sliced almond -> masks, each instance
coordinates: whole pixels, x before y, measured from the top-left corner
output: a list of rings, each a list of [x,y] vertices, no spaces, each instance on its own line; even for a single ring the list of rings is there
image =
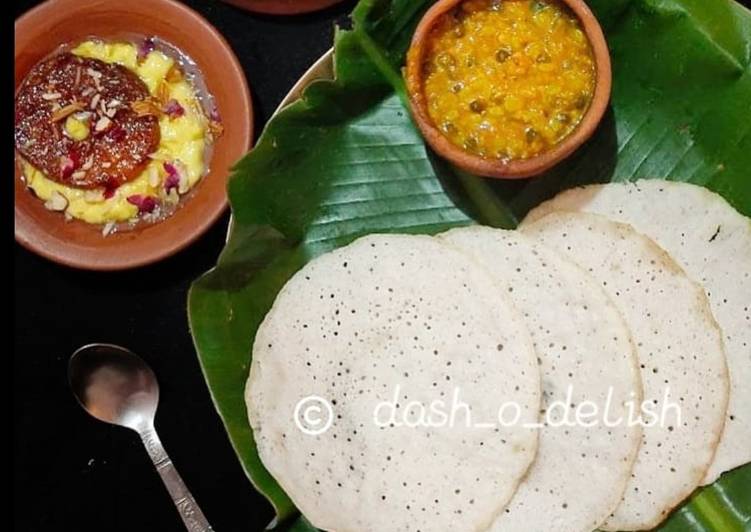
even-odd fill
[[[160,177],[158,169],[152,165],[149,169],[149,185],[154,188],[158,187],[161,181],[161,177]]]
[[[182,162],[178,160],[174,160],[173,164],[176,168],[178,172],[179,178],[178,191],[180,195],[187,193],[190,189],[190,183],[188,178],[188,174],[187,170]]]
[[[164,80],[159,85],[157,91],[157,98],[160,103],[164,106],[170,99],[170,92],[168,84]]]
[[[102,231],[102,235],[105,237],[115,231],[116,225],[114,222],[108,222],[103,226]]]
[[[87,68],[87,73],[91,76],[94,81],[94,83],[98,90],[101,90],[101,83],[102,73],[98,71],[91,68]]]
[[[84,198],[86,202],[91,203],[102,203],[105,199],[103,191],[100,189],[93,189],[91,190],[86,190],[84,193]]]
[[[161,109],[154,101],[150,99],[135,101],[131,103],[131,108],[139,117],[150,116],[159,116],[161,113]]]
[[[95,89],[92,87],[88,87],[82,91],[81,95],[85,98],[91,95],[95,92]]]
[[[212,141],[216,139],[222,135],[224,131],[224,126],[219,122],[214,120],[210,120],[208,124],[208,129],[210,137]]]
[[[100,132],[105,130],[110,127],[110,126],[112,122],[108,117],[104,116],[97,121],[97,122],[95,126],[95,131]]]
[[[83,180],[86,176],[86,172],[82,170],[81,170],[74,172],[71,176],[74,182],[77,182]]]
[[[90,103],[90,108],[92,109],[96,109],[99,103],[101,97],[102,96],[98,93],[93,96],[93,97]]]
[[[93,166],[93,156],[90,155],[86,160],[82,166],[81,165],[82,170],[86,170],[84,171],[90,170]]]
[[[178,203],[180,199],[179,193],[178,193],[176,189],[173,188],[166,194],[165,198],[167,203],[174,205]]]
[[[59,99],[62,97],[61,93],[57,92],[47,92],[42,94],[42,98],[47,101],[51,101]]]
[[[181,69],[176,63],[171,66],[166,75],[165,78],[168,82],[173,83],[181,81],[183,79],[183,75]]]
[[[57,191],[53,191],[49,199],[44,203],[44,207],[49,210],[59,212],[63,211],[67,208],[69,203],[67,198],[63,195]]]
[[[82,110],[85,107],[79,102],[73,102],[60,108],[52,113],[50,118],[50,122],[57,122],[66,118],[70,115],[77,112]]]

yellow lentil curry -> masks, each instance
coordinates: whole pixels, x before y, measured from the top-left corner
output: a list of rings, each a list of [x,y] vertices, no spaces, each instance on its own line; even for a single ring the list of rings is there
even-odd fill
[[[466,0],[438,19],[429,36],[424,59],[423,88],[431,120],[451,142],[468,152],[485,158],[506,160],[530,158],[549,150],[574,131],[588,108],[594,91],[596,71],[591,47],[577,17],[556,0]]]

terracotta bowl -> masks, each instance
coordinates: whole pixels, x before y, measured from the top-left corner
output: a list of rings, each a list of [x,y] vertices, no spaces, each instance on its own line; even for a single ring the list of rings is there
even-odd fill
[[[241,67],[227,42],[206,20],[179,2],[171,0],[48,0],[15,21],[15,85],[16,91],[26,75],[39,61],[62,45],[91,37],[110,39],[155,35],[176,46],[197,64],[205,79],[209,91],[214,97],[223,122],[224,132],[216,141],[209,164],[210,170],[172,216],[162,222],[102,237],[102,227],[75,221],[66,222],[61,214],[50,211],[24,187],[18,166],[15,175],[15,237],[22,246],[51,260],[73,267],[95,270],[122,270],[152,263],[175,253],[192,243],[215,222],[227,207],[226,184],[230,168],[251,147],[253,120],[252,106],[248,87]]]
[[[343,0],[224,0],[225,2],[250,11],[267,14],[280,15],[288,15],[306,13],[324,9],[342,1]]]
[[[578,127],[567,137],[553,148],[529,159],[504,162],[497,159],[487,159],[468,153],[450,142],[433,123],[427,111],[427,103],[423,89],[423,63],[430,32],[439,17],[455,8],[462,0],[440,0],[428,10],[415,31],[407,59],[406,75],[411,107],[414,119],[430,146],[440,155],[462,169],[481,176],[510,179],[530,177],[542,173],[567,157],[591,137],[606,111],[610,96],[612,79],[610,58],[606,42],[600,25],[583,0],[562,0],[579,19],[592,48],[596,67],[596,85],[591,103]]]

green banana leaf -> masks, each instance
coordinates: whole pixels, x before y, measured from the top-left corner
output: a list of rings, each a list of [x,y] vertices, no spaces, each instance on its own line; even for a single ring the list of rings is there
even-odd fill
[[[353,13],[354,29],[335,33],[335,80],[312,84],[300,100],[271,119],[254,150],[236,165],[228,187],[234,218],[229,240],[215,268],[193,283],[189,296],[189,317],[196,348],[211,394],[242,465],[253,484],[275,508],[281,530],[300,532],[315,531],[259,461],[243,398],[255,331],[284,283],[309,260],[369,232],[435,233],[454,226],[478,223],[511,228],[532,206],[575,184],[644,178],[667,178],[701,184],[723,195],[741,212],[751,217],[751,41],[751,12],[730,0],[591,0],[589,4],[601,22],[611,50],[614,78],[612,105],[594,137],[573,156],[543,176],[520,182],[481,179],[455,170],[429,152],[404,107],[405,95],[400,69],[415,25],[432,0],[362,0]],[[699,491],[659,529],[667,531],[751,531],[751,465],[724,475],[717,483]]]

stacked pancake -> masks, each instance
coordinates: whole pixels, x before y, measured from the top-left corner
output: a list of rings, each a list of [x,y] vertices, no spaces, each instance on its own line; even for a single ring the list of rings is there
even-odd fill
[[[751,460],[751,392],[742,385],[751,378],[751,223],[720,197],[698,186],[654,180],[580,188],[566,192],[532,211],[516,232],[471,226],[435,236],[372,235],[311,261],[287,283],[257,332],[246,393],[249,418],[260,457],[266,467],[313,525],[330,531],[541,531],[640,530],[653,528],[698,487]],[[323,430],[308,430],[319,421]],[[320,402],[309,411],[310,399]]]

